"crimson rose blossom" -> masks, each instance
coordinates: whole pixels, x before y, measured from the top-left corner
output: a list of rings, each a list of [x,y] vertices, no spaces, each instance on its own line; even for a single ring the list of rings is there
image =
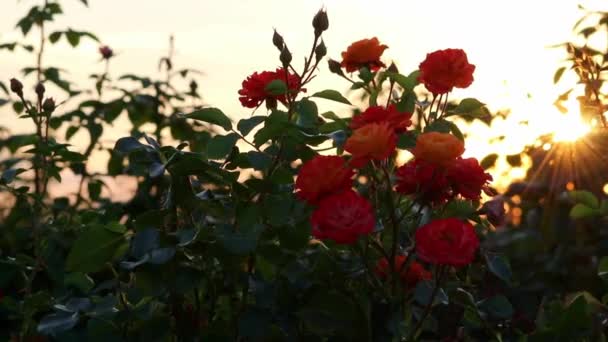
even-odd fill
[[[260,73],[256,72],[246,78],[242,83],[242,88],[238,92],[240,101],[243,106],[249,108],[256,108],[262,104],[265,100],[276,100],[284,104],[286,100],[285,95],[274,95],[265,90],[266,88],[272,81],[277,80],[285,81],[285,72],[283,68],[279,68],[274,71],[264,71]],[[287,81],[287,86],[290,91],[296,91],[300,84],[300,80],[298,76],[288,72]]]
[[[447,171],[447,176],[455,193],[459,193],[463,197],[472,200],[479,200],[482,190],[487,189],[489,181],[492,181],[492,176],[488,173],[486,173],[475,158],[457,158],[453,163],[448,166]]]
[[[318,207],[313,213],[311,218],[312,230],[312,235],[318,239],[329,239],[334,241],[339,244],[351,244],[355,242],[360,235],[369,234],[373,229],[375,225],[375,218],[371,204],[364,198],[352,190],[348,190],[337,194],[332,195],[321,200]]]
[[[397,169],[396,173],[397,181],[396,191],[406,195],[417,194],[423,202],[442,203],[451,197],[448,180],[443,169],[431,163],[426,162],[422,160],[413,159]]]
[[[360,114],[353,117],[349,127],[354,130],[359,128],[367,124],[372,123],[388,122],[391,127],[395,130],[395,133],[404,133],[412,123],[411,119],[412,113],[403,113],[398,111],[395,105],[391,104],[388,108],[381,106],[373,106],[368,108]]]
[[[479,246],[479,241],[475,231],[472,225],[457,218],[447,218],[445,219],[437,219],[419,228],[416,232],[415,237],[417,254],[420,259],[432,264],[449,265],[459,267],[467,265],[471,263]]]
[[[326,156],[318,155],[304,163],[300,169],[295,183],[296,193],[299,198],[306,201],[311,204],[316,204],[324,197],[337,192],[350,189],[352,185],[352,178],[354,175],[354,170],[346,165],[345,161],[342,157],[336,156]]]
[[[403,255],[397,255],[395,258],[395,266],[397,271],[400,272],[400,278],[403,285],[407,288],[413,288],[419,281],[431,279],[431,273],[427,270],[419,263],[415,261],[411,263],[407,269],[404,269],[404,265],[407,261],[407,256]],[[391,265],[386,258],[381,258],[378,262],[375,270],[379,277],[385,280],[391,272]]]
[[[419,66],[420,73],[418,78],[432,94],[442,94],[450,92],[454,87],[459,88],[465,88],[472,84],[473,80],[473,73],[475,69],[475,65],[469,63],[465,52],[461,49],[447,49],[440,50],[427,54],[426,58]]]

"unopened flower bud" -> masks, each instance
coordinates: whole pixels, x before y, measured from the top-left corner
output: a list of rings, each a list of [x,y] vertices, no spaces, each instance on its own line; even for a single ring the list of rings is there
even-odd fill
[[[327,49],[322,39],[321,41],[315,49],[315,57],[317,61],[318,61],[324,57],[327,53]]]
[[[500,197],[496,198],[491,200],[484,203],[482,207],[479,211],[479,214],[485,214],[487,219],[491,223],[495,226],[501,226],[504,222],[506,212],[504,206],[504,200]]]
[[[54,98],[47,98],[43,103],[42,107],[43,111],[49,114],[53,112],[55,112],[54,111],[56,107],[55,102],[53,99]]]
[[[99,51],[103,59],[109,60],[114,54],[113,55],[113,50],[108,46],[103,46],[99,48]]]
[[[277,104],[278,104],[276,99],[272,97],[270,97],[265,100],[265,103],[268,110],[273,110],[277,108]]]
[[[13,77],[10,81],[10,87],[11,91],[18,95],[20,97],[24,96],[23,95],[23,84],[18,80],[14,78]]]
[[[35,91],[37,95],[40,100],[44,97],[45,89],[44,85],[42,83],[38,83],[35,88]]]
[[[282,36],[275,30],[274,31],[272,41],[275,47],[280,50],[281,52],[284,46],[284,41]]]
[[[197,89],[198,89],[198,85],[196,81],[194,80],[192,80],[189,85],[190,91],[192,94],[196,93]]]
[[[393,61],[387,69],[387,71],[394,73],[399,73],[399,71],[397,67]]]
[[[344,75],[342,70],[340,62],[336,61],[332,59],[328,59],[328,64],[330,72],[343,76]]]
[[[292,60],[292,56],[289,50],[286,45],[285,45],[281,51],[280,56],[280,60],[284,67],[288,66],[291,62]]]
[[[324,9],[320,9],[314,17],[312,23],[313,27],[315,30],[315,36],[320,36],[322,32],[326,31],[329,27],[329,23],[326,11]]]

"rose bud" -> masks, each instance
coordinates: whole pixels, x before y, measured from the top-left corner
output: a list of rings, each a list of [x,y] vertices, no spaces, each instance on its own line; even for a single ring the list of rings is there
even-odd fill
[[[326,11],[322,9],[317,12],[317,13],[314,17],[312,23],[313,27],[315,30],[315,36],[320,36],[322,32],[327,30],[329,26],[329,23]]]
[[[397,67],[394,62],[392,63],[391,63],[387,69],[387,71],[395,73],[399,73],[399,71]]]
[[[322,39],[321,41],[315,49],[315,57],[317,61],[318,61],[324,57],[327,53],[327,49]]]
[[[45,89],[44,85],[42,83],[38,83],[35,88],[35,91],[39,99],[42,99],[44,97]]]
[[[11,91],[18,95],[20,97],[24,96],[23,95],[23,84],[18,80],[14,78],[13,77],[10,81],[10,87]]]
[[[55,111],[56,106],[54,101],[53,98],[47,98],[44,102],[42,106],[43,111],[50,114],[51,113]]]
[[[272,41],[275,47],[280,50],[281,52],[284,46],[284,41],[282,36],[275,30],[274,31]]]
[[[478,212],[480,214],[485,214],[489,222],[495,226],[499,226],[504,223],[505,215],[506,214],[504,206],[504,200],[500,196],[484,203],[482,207]]]
[[[281,51],[280,56],[280,60],[282,63],[284,67],[286,67],[290,64],[292,60],[292,56],[289,50],[286,45],[285,45]]]
[[[342,70],[340,62],[330,59],[328,61],[329,70],[333,73],[342,76],[344,75]]]
[[[109,60],[114,54],[112,49],[108,46],[103,46],[99,48],[99,51],[102,56],[103,59]]]

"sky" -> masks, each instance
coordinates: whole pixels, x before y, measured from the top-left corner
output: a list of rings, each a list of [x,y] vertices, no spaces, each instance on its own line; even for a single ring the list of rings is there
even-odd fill
[[[324,6],[329,14],[330,26],[324,37],[329,57],[340,60],[340,53],[353,41],[376,36],[389,47],[382,59],[388,64],[393,60],[404,74],[416,69],[427,53],[443,48],[462,48],[467,52],[470,62],[476,65],[475,81],[470,88],[454,91],[453,98],[476,97],[493,109],[511,108],[514,112],[512,121],[498,123],[498,129],[514,136],[498,150],[505,153],[514,153],[546,127],[556,113],[551,104],[555,98],[575,78],[567,73],[561,86],[552,85],[553,75],[564,55],[563,50],[547,47],[572,39],[572,26],[582,14],[576,7],[580,2],[591,8],[607,7],[598,0],[579,1],[575,0],[546,1],[448,0],[225,0],[89,0],[90,6],[85,8],[78,0],[62,0],[65,15],[58,18],[57,28],[69,27],[92,32],[118,53],[109,70],[115,76],[127,73],[151,75],[157,71],[158,58],[166,54],[169,35],[175,35],[176,53],[174,61],[176,68],[191,67],[205,72],[199,84],[205,103],[222,109],[235,120],[249,115],[250,111],[240,107],[237,93],[243,79],[252,72],[273,69],[278,65],[278,53],[271,41],[274,27],[282,34],[294,55],[294,61],[302,61],[312,42],[311,20],[318,9]],[[63,41],[48,48],[45,60],[46,65],[62,65],[70,70],[70,78],[78,83],[87,82],[87,75],[92,71],[100,72],[104,66],[99,62],[98,44],[89,41],[72,50]],[[43,0],[0,0],[0,42],[12,41],[21,37],[14,25],[30,6]],[[0,76],[5,83],[10,77],[19,76],[18,70],[32,61],[30,56],[0,52]],[[474,137],[467,142],[467,153],[480,158],[498,148],[488,146],[487,141],[495,133],[479,125]],[[312,92],[329,88],[345,90],[349,87],[344,81],[330,74],[323,62],[319,75],[310,86]],[[14,131],[26,131],[30,129],[26,122],[14,120],[14,115],[0,108],[0,125],[8,126]],[[120,136],[129,129],[119,121],[114,130],[115,138]],[[532,120],[527,132],[515,123],[522,120]],[[323,109],[340,111],[346,109],[324,102]]]

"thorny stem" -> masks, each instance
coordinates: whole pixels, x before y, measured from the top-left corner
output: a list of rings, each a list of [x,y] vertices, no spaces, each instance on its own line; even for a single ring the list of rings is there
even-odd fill
[[[391,98],[392,100],[392,95],[395,82],[391,80],[390,85],[388,96],[385,107],[388,108],[390,104]]]
[[[396,263],[395,259],[399,243],[399,224],[396,217],[395,212],[395,205],[393,201],[390,177],[390,175],[386,167],[384,164],[381,168],[384,174],[385,179],[387,186],[387,202],[389,206],[390,218],[393,230],[392,233],[393,237],[390,257],[391,257],[390,263],[393,276],[393,280],[392,285],[393,291],[396,291],[397,282],[398,278]]]
[[[436,296],[438,292],[446,270],[446,266],[438,265],[436,269],[435,281],[429,301],[425,306],[422,314],[420,318],[414,328],[410,333],[406,341],[413,341],[416,337],[424,322],[430,313],[433,304]]]

